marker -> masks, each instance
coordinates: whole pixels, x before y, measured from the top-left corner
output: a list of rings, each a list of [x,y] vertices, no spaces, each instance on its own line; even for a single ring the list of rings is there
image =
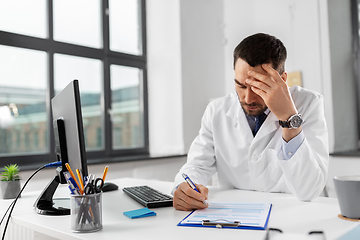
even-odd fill
[[[102,178],[103,182],[105,182],[106,174],[107,176],[108,166],[106,166],[104,170],[103,177]]]
[[[185,180],[193,190],[197,191],[199,194],[200,192],[197,188],[196,186],[192,181],[187,174],[183,173],[182,174],[182,175]],[[202,201],[205,205],[207,205],[206,201],[204,201],[206,200]]]

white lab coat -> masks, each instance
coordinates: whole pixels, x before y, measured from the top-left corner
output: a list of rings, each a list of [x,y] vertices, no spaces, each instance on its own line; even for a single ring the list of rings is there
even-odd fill
[[[289,89],[298,112],[302,115],[304,122],[301,128],[306,138],[296,152],[289,160],[284,160],[281,148],[282,140],[282,130],[275,115],[271,111],[255,137],[253,136],[244,112],[235,93],[230,94],[222,98],[215,100],[208,105],[203,116],[199,134],[193,142],[189,150],[187,162],[175,177],[175,187],[183,181],[181,173],[187,173],[193,181],[206,186],[215,172],[217,172],[220,185],[225,187],[270,192],[291,192],[301,200],[305,201],[313,199],[321,193],[327,181],[329,155],[328,148],[328,134],[324,115],[323,98],[320,94],[295,86]]]

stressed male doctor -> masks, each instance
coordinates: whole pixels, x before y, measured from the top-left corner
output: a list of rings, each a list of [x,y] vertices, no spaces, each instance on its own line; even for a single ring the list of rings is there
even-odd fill
[[[211,102],[207,107],[202,118],[200,131],[190,147],[186,163],[175,177],[173,206],[179,210],[187,210],[207,208],[206,200],[208,196],[208,190],[207,185],[216,172],[220,186],[224,187],[258,191],[291,193],[303,201],[309,201],[320,195],[327,181],[329,155],[328,144],[328,134],[324,115],[323,98],[320,94],[297,86],[289,88],[286,83],[287,75],[285,68],[285,62],[287,55],[286,48],[280,40],[268,34],[258,33],[245,38],[234,50],[235,92]],[[186,173],[196,185],[199,192],[193,190],[182,178],[182,173]]]

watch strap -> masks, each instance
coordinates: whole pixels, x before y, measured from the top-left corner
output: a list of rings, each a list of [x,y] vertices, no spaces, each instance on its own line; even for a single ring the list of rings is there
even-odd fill
[[[291,116],[290,116],[288,120],[285,121],[279,120],[279,125],[283,128],[287,128],[291,129],[300,127],[303,121],[301,117],[301,114],[295,114]],[[292,123],[294,124],[291,124],[291,120],[292,122],[293,121],[295,120],[295,121],[295,122]],[[297,122],[295,119],[296,118],[298,118],[298,120]]]
[[[290,128],[291,127],[289,121],[287,120],[285,121],[279,120],[279,125],[283,128]]]

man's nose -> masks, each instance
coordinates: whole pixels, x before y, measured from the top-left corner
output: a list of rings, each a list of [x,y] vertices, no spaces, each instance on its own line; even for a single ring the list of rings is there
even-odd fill
[[[250,104],[254,102],[255,102],[256,98],[256,94],[252,91],[250,86],[248,86],[246,90],[245,102],[248,104]]]

